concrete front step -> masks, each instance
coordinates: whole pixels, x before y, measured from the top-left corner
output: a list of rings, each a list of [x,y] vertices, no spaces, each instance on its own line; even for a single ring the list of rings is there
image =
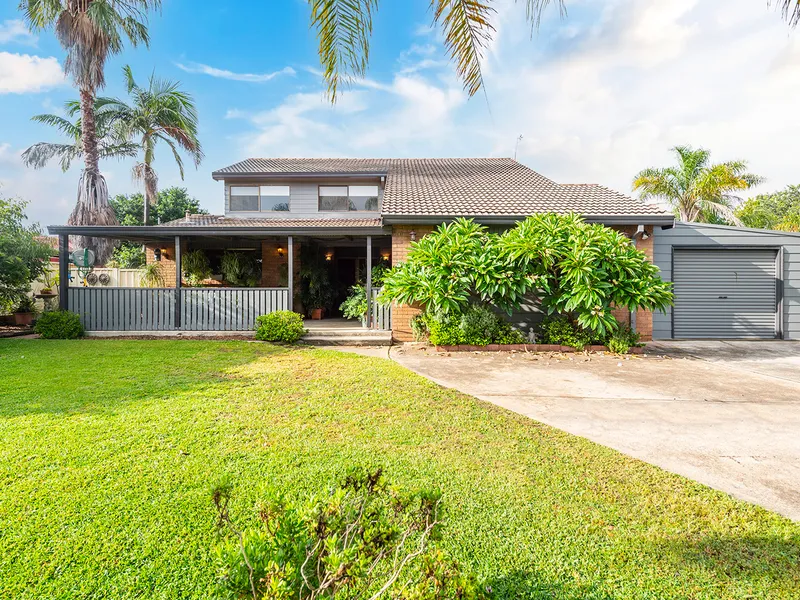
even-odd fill
[[[324,333],[309,333],[302,337],[302,341],[307,344],[321,346],[387,346],[391,345],[391,332],[379,332],[371,331],[367,335],[361,334],[356,335],[338,334],[333,335],[328,332]]]

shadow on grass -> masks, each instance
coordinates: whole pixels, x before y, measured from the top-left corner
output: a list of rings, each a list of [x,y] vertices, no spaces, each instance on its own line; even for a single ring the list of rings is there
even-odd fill
[[[70,414],[113,410],[128,403],[168,397],[198,391],[227,378],[230,370],[267,357],[284,355],[296,349],[265,344],[234,341],[216,342],[181,340],[21,340],[0,340],[0,418],[39,414]]]
[[[615,600],[615,596],[610,595],[606,592],[599,590],[595,584],[582,585],[577,583],[573,584],[554,584],[532,570],[517,570],[487,581],[485,584],[492,600],[551,600],[555,598],[562,600]]]
[[[800,534],[794,532],[783,536],[778,535],[758,536],[749,535],[735,536],[709,535],[693,540],[686,540],[669,543],[665,548],[675,561],[682,564],[693,563],[715,573],[717,578],[739,581],[748,581],[767,580],[783,588],[792,588],[792,583],[800,589]]]

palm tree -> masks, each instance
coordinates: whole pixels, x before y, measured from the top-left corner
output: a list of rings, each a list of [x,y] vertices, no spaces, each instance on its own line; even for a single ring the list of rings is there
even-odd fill
[[[694,149],[688,146],[678,146],[672,149],[678,160],[678,165],[661,169],[651,168],[641,171],[633,180],[633,191],[639,191],[642,199],[655,198],[665,200],[670,203],[679,219],[688,222],[706,222],[715,217],[740,226],[740,222],[734,213],[732,205],[740,201],[732,192],[748,189],[762,182],[763,178],[747,172],[747,163],[743,161],[733,161],[710,165],[710,151],[703,149]]]
[[[777,5],[779,6],[784,18],[787,20],[792,27],[796,26],[800,21],[800,0],[777,0]]]
[[[378,8],[379,0],[309,0],[311,7],[311,25],[316,30],[319,43],[319,53],[330,100],[335,102],[339,87],[355,78],[364,78],[368,66],[373,15]],[[468,94],[472,96],[482,88],[483,80],[481,62],[485,50],[491,41],[495,29],[491,22],[496,12],[492,5],[492,0],[431,0],[434,24],[440,26],[443,31],[446,49]],[[552,3],[557,4],[562,17],[566,14],[564,0],[525,0],[528,20],[533,28],[538,27],[543,11]]]
[[[80,118],[74,121],[68,120],[80,113],[80,102],[72,100],[65,103],[66,118],[58,115],[44,114],[32,117],[33,121],[52,126],[65,135],[70,143],[60,143],[40,142],[32,145],[22,155],[23,162],[27,167],[40,168],[57,158],[64,173],[69,169],[73,161],[83,156],[82,128]],[[138,149],[137,145],[120,138],[118,130],[114,125],[116,116],[109,111],[101,109],[95,101],[94,119],[97,138],[99,159],[132,157],[136,156]]]
[[[82,153],[85,167],[80,179],[76,206],[67,222],[73,225],[116,224],[114,213],[108,203],[108,188],[99,168],[99,153],[97,127],[94,118],[95,93],[104,86],[104,67],[109,56],[116,55],[122,51],[125,38],[133,46],[150,43],[145,21],[147,12],[160,6],[160,0],[21,0],[20,7],[30,28],[35,31],[52,28],[67,54],[64,65],[65,72],[70,75],[79,91],[81,115]],[[77,241],[79,245],[94,247],[98,261],[103,262],[110,256],[113,242],[105,238],[82,238]]]
[[[156,145],[160,140],[169,147],[178,166],[182,180],[184,176],[183,161],[179,152],[179,148],[190,154],[196,166],[202,161],[203,155],[200,142],[197,137],[198,115],[192,96],[180,90],[178,82],[159,80],[151,75],[147,89],[137,86],[129,65],[123,68],[127,91],[132,100],[131,106],[121,99],[99,98],[98,103],[102,110],[114,115],[120,137],[126,140],[137,139],[137,144],[143,155],[142,162],[136,164],[133,169],[134,179],[143,182],[145,191],[144,223],[148,225],[150,207],[156,204],[158,197],[158,178],[153,166]]]

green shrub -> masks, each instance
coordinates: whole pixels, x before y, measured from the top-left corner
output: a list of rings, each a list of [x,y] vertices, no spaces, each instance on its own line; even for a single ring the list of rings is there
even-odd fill
[[[256,318],[256,339],[264,341],[277,341],[293,343],[299,340],[305,332],[303,325],[303,318],[300,314],[290,311],[276,311]]]
[[[626,325],[622,325],[606,340],[606,344],[610,351],[616,354],[625,354],[629,352],[630,348],[638,345],[639,341],[639,334]]]
[[[252,253],[232,250],[227,250],[223,255],[221,261],[220,266],[224,279],[230,284],[236,287],[254,287],[258,285],[261,277],[260,269],[255,257]]]
[[[360,284],[351,286],[349,295],[340,306],[343,316],[348,319],[361,319],[365,317],[368,308],[367,303],[366,291],[364,286]]]
[[[230,485],[219,486],[212,492],[220,531],[225,536],[216,549],[218,580],[218,597],[281,600],[350,599],[375,597],[414,600],[477,600],[486,596],[472,575],[462,573],[460,565],[437,546],[442,536],[442,511],[441,493],[434,491],[407,492],[388,485],[380,471],[352,470],[340,485],[326,494],[311,497],[300,502],[289,499],[282,491],[268,489],[266,498],[258,505],[258,526],[242,531],[234,523],[229,514]]]
[[[465,339],[462,331],[460,327],[460,318],[448,315],[431,315],[428,319],[428,324],[430,332],[430,342],[435,345],[456,345],[469,343]]]
[[[518,330],[513,328],[511,324],[504,320],[500,319],[499,320],[493,336],[492,343],[497,344],[509,345],[510,344],[524,344],[528,342],[523,333]]]
[[[410,321],[410,324],[414,338],[417,341],[427,340],[430,335],[430,331],[428,321],[427,313],[416,314]]]
[[[438,314],[424,313],[417,325],[421,329],[423,325],[427,326],[431,343],[435,345],[462,345],[485,346],[491,344],[522,344],[526,342],[525,337],[489,308],[481,305],[470,305],[463,314]],[[412,332],[416,324],[412,321]]]
[[[33,330],[43,338],[48,339],[76,339],[84,336],[84,329],[77,314],[69,311],[54,311],[43,313],[38,319]]]
[[[497,329],[499,322],[498,316],[488,308],[484,306],[475,305],[471,305],[461,317],[459,325],[463,335],[466,344],[484,346],[491,343]]]
[[[591,344],[593,340],[593,336],[591,332],[584,329],[579,325],[562,316],[546,318],[541,324],[542,342],[546,344],[569,346],[581,351],[586,346]]]

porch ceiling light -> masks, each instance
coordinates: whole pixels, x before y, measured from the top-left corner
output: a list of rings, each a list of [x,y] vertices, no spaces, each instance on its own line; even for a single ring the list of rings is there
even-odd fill
[[[385,252],[381,254],[381,256],[384,261],[388,261],[390,257],[390,256],[389,252]]]
[[[325,255],[325,260],[328,261],[332,261],[333,256],[333,252],[332,251],[328,251]]]
[[[277,249],[277,254],[281,257],[283,257],[285,252],[284,248],[281,246],[280,245]]]

